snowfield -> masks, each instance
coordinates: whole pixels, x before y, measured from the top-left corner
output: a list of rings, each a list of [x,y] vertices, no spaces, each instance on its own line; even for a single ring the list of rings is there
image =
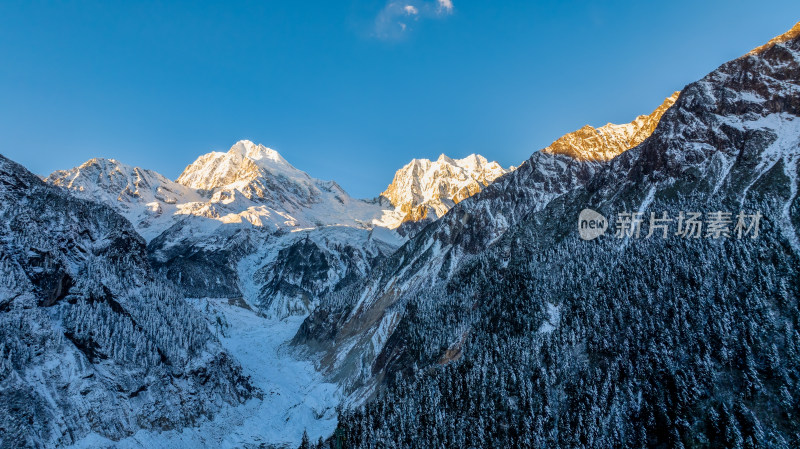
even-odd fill
[[[263,399],[253,399],[240,407],[227,407],[211,420],[201,423],[199,427],[163,432],[141,431],[116,443],[97,435],[90,435],[76,444],[73,448],[98,448],[107,447],[130,448],[180,448],[193,447],[226,448],[258,447],[295,448],[299,446],[303,430],[307,431],[312,441],[330,436],[337,425],[336,407],[344,398],[338,386],[324,381],[322,375],[315,370],[312,362],[299,360],[292,355],[287,343],[294,335],[305,317],[293,316],[282,320],[262,317],[247,308],[229,304],[228,299],[193,299],[188,301],[208,319],[210,327],[222,344],[241,365],[253,384],[263,391]]]

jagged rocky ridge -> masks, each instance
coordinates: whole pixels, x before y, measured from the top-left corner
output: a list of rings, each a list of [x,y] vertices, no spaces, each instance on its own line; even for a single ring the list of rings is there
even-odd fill
[[[800,316],[798,309],[800,203],[797,177],[800,149],[800,23],[788,33],[686,86],[647,140],[614,158],[584,156],[582,152],[539,151],[517,169],[462,203],[399,249],[371,279],[339,294],[307,319],[294,341],[311,351],[321,351],[320,367],[349,386],[355,398],[375,396],[374,400],[341,416],[340,424],[350,447],[695,447],[797,447],[800,442],[797,413],[800,408]],[[617,239],[609,234],[591,243],[579,240],[576,228],[578,213],[588,206],[612,218],[623,211],[666,212],[677,218],[679,211],[759,211],[764,215],[758,239]]]
[[[258,393],[210,333],[205,321],[186,304],[173,285],[155,275],[147,260],[145,244],[127,220],[107,206],[75,198],[60,189],[48,185],[16,163],[0,156],[0,273],[0,447],[62,447],[92,433],[115,441],[142,429],[159,430],[178,429],[212,417],[222,406],[239,404]]]
[[[589,161],[607,161],[640,144],[652,134],[665,111],[672,106],[678,97],[679,91],[669,97],[654,111],[648,115],[642,115],[629,123],[620,125],[609,123],[598,128],[587,125],[577,131],[564,135],[542,151],[547,153],[567,155],[576,160]]]
[[[496,162],[489,162],[482,156],[474,154],[462,159],[452,159],[443,154],[435,161],[424,159],[415,159],[396,172],[392,182],[380,196],[389,201],[394,208],[393,212],[386,215],[383,219],[387,227],[394,228],[401,226],[400,232],[412,235],[429,223],[442,216],[457,203],[477,193],[496,179],[515,168],[505,169]]]
[[[76,168],[54,172],[46,179],[48,183],[68,188],[77,196],[106,203],[123,212],[149,242],[168,228],[183,223],[193,227],[194,233],[204,237],[225,224],[265,228],[268,232],[293,230],[320,226],[343,225],[358,227],[370,227],[371,221],[381,215],[381,209],[370,203],[353,199],[334,182],[315,179],[292,166],[274,150],[246,141],[239,141],[226,152],[212,152],[201,156],[186,168],[175,182],[153,171],[130,166],[111,159],[93,159]]]
[[[70,170],[60,170],[49,175],[44,182],[69,189],[78,197],[102,203],[111,206],[131,222],[136,230],[149,242],[176,221],[186,216],[188,212],[182,205],[201,203],[203,198],[198,192],[170,180],[157,172],[127,165],[113,159],[94,158],[81,165]]]

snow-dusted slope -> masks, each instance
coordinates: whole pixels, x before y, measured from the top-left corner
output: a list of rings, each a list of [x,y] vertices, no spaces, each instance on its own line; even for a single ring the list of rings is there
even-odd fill
[[[524,220],[533,220],[556,241],[576,237],[572,211],[575,206],[599,208],[604,204],[614,204],[612,211],[644,211],[656,201],[690,204],[686,210],[700,210],[711,201],[727,201],[732,212],[770,188],[768,210],[784,236],[797,252],[798,169],[800,146],[800,102],[800,23],[791,32],[767,46],[728,63],[682,90],[673,106],[657,113],[661,118],[649,138],[608,161],[604,158],[621,150],[615,140],[607,150],[595,131],[587,133],[588,142],[580,141],[581,134],[572,135],[563,147],[536,152],[523,164],[476,195],[456,205],[450,212],[415,236],[360,285],[353,287],[340,303],[317,311],[306,320],[297,340],[325,350],[320,365],[339,378],[348,378],[353,386],[368,385],[388,365],[401,357],[403,341],[386,348],[407,302],[425,292],[437,298],[436,286],[442,287],[472,260],[480,259],[493,249],[498,253],[514,253],[514,242],[502,248],[494,248],[508,231]]]
[[[381,196],[389,201],[394,206],[394,210],[384,216],[380,223],[389,228],[395,228],[405,222],[423,220],[427,218],[435,220],[442,216],[457,203],[477,193],[496,179],[515,168],[505,169],[496,162],[490,162],[482,156],[474,154],[462,159],[452,159],[443,154],[435,161],[424,159],[415,159],[397,171],[392,182]]]
[[[373,441],[404,441],[403,447],[800,447],[800,421],[795,419],[798,401],[800,294],[800,199],[797,173],[800,168],[800,22],[791,31],[743,57],[724,64],[699,81],[686,86],[647,140],[607,162],[577,160],[569,155],[538,152],[515,171],[459,205],[404,246],[387,263],[381,281],[351,293],[351,308],[318,311],[307,321],[298,340],[321,335],[336,347],[324,361],[337,368],[363,370],[355,378],[387,380],[377,401],[341,420],[343,431],[360,435],[347,443],[354,447],[369,447]],[[732,214],[732,232],[739,212],[762,215],[758,234],[714,238],[715,210]],[[594,209],[609,219],[609,233],[587,243],[578,236],[577,219],[584,208]],[[703,235],[694,238],[678,235],[680,217],[691,210],[703,214]],[[625,213],[643,212],[641,238],[614,234]],[[666,236],[644,237],[664,211],[673,221]]]
[[[149,241],[173,224],[178,215],[185,213],[187,204],[201,203],[205,200],[198,192],[168,179],[157,172],[127,165],[112,159],[94,158],[81,165],[70,170],[56,171],[46,178],[46,182],[69,189],[82,198],[97,201],[113,207],[131,222],[140,234]]]
[[[238,405],[256,393],[238,367],[211,334],[201,317],[183,301],[174,287],[155,274],[148,263],[144,242],[125,219],[107,206],[78,199],[42,181],[19,165],[0,156],[0,291],[0,448],[21,447],[62,447],[91,432],[116,441],[143,428],[155,431],[184,428],[215,415],[224,405]]]
[[[337,385],[325,382],[322,375],[315,370],[311,362],[296,358],[287,344],[301,321],[302,317],[292,317],[282,320],[265,318],[236,302],[225,299],[204,298],[188,300],[207,318],[207,325],[218,337],[224,347],[241,365],[253,384],[263,392],[263,396],[253,398],[241,405],[225,407],[216,414],[213,420],[203,421],[196,427],[157,432],[144,429],[131,436],[118,441],[112,441],[97,434],[91,434],[74,445],[74,449],[104,448],[129,449],[157,448],[172,449],[195,448],[239,448],[262,447],[297,448],[304,430],[314,442],[320,437],[326,438],[332,434],[336,426],[336,407],[343,397]]]
[[[298,335],[297,342],[312,342],[310,347],[326,349],[319,366],[340,380],[355,392],[355,398],[362,398],[370,393],[369,388],[381,373],[372,366],[395,329],[405,301],[421,289],[430,288],[450,278],[464,262],[480,254],[497,240],[516,222],[542,209],[555,199],[584,186],[603,170],[611,154],[624,154],[631,144],[651,134],[663,114],[675,102],[674,95],[650,116],[641,116],[629,125],[608,125],[598,130],[587,128],[565,136],[544,150],[535,153],[519,167],[457,204],[437,221],[414,236],[367,279],[336,296],[339,301],[330,301],[309,317]],[[599,133],[614,134],[614,138],[598,138]],[[327,334],[323,341],[317,340],[316,333]],[[411,163],[410,180],[414,171]]]

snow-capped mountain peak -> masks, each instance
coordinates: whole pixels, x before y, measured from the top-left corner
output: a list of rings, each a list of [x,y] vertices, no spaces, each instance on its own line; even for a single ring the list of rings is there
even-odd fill
[[[274,216],[268,221],[276,221],[275,214],[288,219],[289,227],[314,227],[316,223],[354,225],[358,222],[369,223],[381,214],[379,206],[351,198],[336,182],[319,180],[294,167],[276,151],[259,144],[244,140],[233,145],[228,152],[212,152],[201,156],[186,168],[177,180],[178,183],[204,193],[214,203],[224,203],[230,211],[249,209],[256,215]],[[263,207],[274,213],[262,213]]]
[[[384,224],[390,227],[396,227],[407,221],[418,221],[429,217],[434,218],[441,217],[455,204],[476,193],[496,179],[514,168],[505,169],[497,162],[490,162],[481,155],[473,154],[461,159],[453,159],[442,153],[435,162],[428,159],[414,159],[395,173],[393,181],[382,194],[396,208],[392,213],[384,217]]]
[[[236,154],[244,156],[255,161],[262,161],[267,162],[271,165],[285,166],[294,169],[277,151],[260,144],[256,144],[248,140],[241,140],[232,146],[228,152],[230,154]]]
[[[95,195],[110,192],[119,192],[118,200],[123,201],[127,198],[136,198],[140,201],[144,200],[148,202],[156,200],[171,204],[175,203],[179,197],[189,194],[189,190],[154,171],[131,166],[120,162],[114,159],[94,158],[71,170],[61,170],[53,173],[45,180],[52,184],[80,191],[92,191]]]
[[[200,217],[208,225],[201,228],[212,233],[217,225],[240,223],[277,230],[303,229],[332,225],[371,227],[371,222],[382,215],[381,206],[351,198],[336,182],[318,180],[292,166],[275,150],[244,140],[233,145],[228,152],[215,151],[202,155],[185,169],[175,182],[155,172],[127,165],[111,159],[93,159],[73,169],[54,172],[46,179],[48,183],[68,188],[81,197],[111,205],[131,221],[146,240],[150,241],[175,224],[190,216]]]
[[[70,170],[59,170],[49,175],[44,182],[72,190],[78,197],[110,205],[131,222],[140,234],[148,241],[155,237],[173,222],[173,216],[178,212],[179,204],[202,202],[202,196],[195,190],[177,183],[154,171],[128,165],[114,159],[94,158]]]
[[[441,153],[437,160],[437,161],[450,163],[451,164],[455,164],[454,160],[446,155],[447,154]]]
[[[308,175],[289,164],[277,151],[247,140],[242,140],[233,145],[228,152],[213,152],[200,156],[196,161],[189,165],[176,181],[188,187],[209,191],[227,186],[232,188],[245,187],[246,184],[268,175],[284,177],[290,179],[295,183],[309,183],[312,179]]]

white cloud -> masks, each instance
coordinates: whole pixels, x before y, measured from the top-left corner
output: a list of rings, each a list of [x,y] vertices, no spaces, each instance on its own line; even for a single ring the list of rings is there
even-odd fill
[[[396,40],[401,39],[415,28],[415,24],[424,19],[437,19],[445,17],[453,12],[453,0],[410,0],[400,1],[390,0],[378,14],[374,20],[373,37],[384,40]]]

